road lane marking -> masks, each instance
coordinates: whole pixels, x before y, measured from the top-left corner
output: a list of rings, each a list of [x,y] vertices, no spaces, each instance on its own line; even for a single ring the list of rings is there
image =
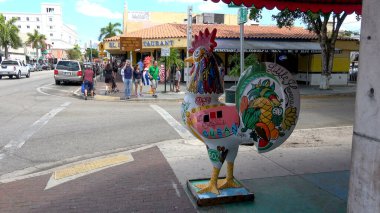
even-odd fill
[[[36,89],[37,91],[38,92],[42,94],[50,96],[61,97],[61,96],[56,95],[47,93],[41,90],[44,90],[42,89],[49,90],[55,90],[60,92],[69,93],[74,93],[74,91],[61,90],[56,88],[49,87],[49,86],[53,86],[56,84],[48,84],[41,86]],[[81,89],[79,87],[79,89],[77,91]]]
[[[65,108],[71,104],[71,102],[65,102],[59,107],[52,110],[46,114],[36,121],[28,128],[16,139],[12,140],[7,144],[0,150],[0,160],[4,158],[5,158],[6,154],[8,153],[12,154],[15,151],[23,146],[26,142],[28,140],[37,132],[44,126],[53,118],[60,112],[64,110]]]
[[[76,165],[70,167],[55,171],[53,176],[55,180],[59,180],[65,178],[83,173],[87,173],[88,172],[96,169],[118,164],[130,161],[130,157],[126,155],[117,155],[119,156],[109,157],[97,160],[91,162],[87,162]]]
[[[61,89],[46,87],[39,87],[40,89],[53,90],[66,93],[73,93],[74,91],[63,90]]]
[[[181,195],[176,183],[172,180],[171,183],[172,181],[172,185],[176,193],[177,197],[179,197],[180,199]]]
[[[152,103],[151,108],[152,108],[157,112],[166,120],[168,124],[174,128],[174,129],[183,139],[188,140],[197,140],[187,129],[176,120],[165,110],[159,106],[157,105],[153,105]]]
[[[57,95],[53,95],[43,92],[41,89],[44,87],[39,87],[36,89],[37,91],[38,92],[45,95],[51,96],[55,96]]]
[[[119,155],[108,156],[96,159],[92,159],[76,163],[76,164],[54,171],[49,180],[44,190],[47,190],[62,184],[93,173],[106,169],[127,163],[134,161],[134,157],[129,153],[117,154]]]

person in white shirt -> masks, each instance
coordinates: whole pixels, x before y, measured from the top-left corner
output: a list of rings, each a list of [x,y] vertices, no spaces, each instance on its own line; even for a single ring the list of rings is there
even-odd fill
[[[180,92],[180,84],[179,86],[181,78],[181,74],[179,66],[176,67],[175,82],[176,92]]]

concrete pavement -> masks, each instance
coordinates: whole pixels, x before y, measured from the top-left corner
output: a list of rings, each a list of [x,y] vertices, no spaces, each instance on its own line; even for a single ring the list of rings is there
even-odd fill
[[[0,162],[0,212],[128,212],[132,211],[149,212],[195,212],[339,212],[345,211],[348,171],[350,161],[354,98],[350,97],[304,99],[301,105],[300,120],[292,137],[282,146],[270,153],[259,155],[253,147],[241,147],[236,162],[235,176],[257,195],[255,202],[224,205],[205,208],[188,207],[193,203],[183,183],[188,179],[209,177],[211,168],[205,146],[182,132],[180,127],[171,124],[181,121],[178,102],[156,103],[174,119],[169,122],[156,111],[150,104],[134,102],[87,102],[73,98],[61,90],[75,88],[68,85],[55,87],[51,73],[38,73],[30,79],[17,79],[0,81],[0,95],[2,102],[0,106],[0,149],[5,148],[5,156]],[[8,152],[8,147],[16,143],[18,148]],[[161,198],[167,202],[161,203]]]
[[[228,204],[211,207],[196,207],[185,186],[186,179],[203,178],[210,176],[211,167],[204,144],[194,139],[165,141],[136,149],[128,151],[133,157],[133,161],[98,170],[93,173],[83,170],[84,175],[72,179],[48,190],[44,189],[55,172],[67,168],[74,167],[70,164],[51,169],[46,173],[33,174],[17,178],[1,179],[0,191],[4,196],[0,196],[0,209],[4,212],[39,212],[43,211],[56,212],[158,212],[307,212],[346,212],[346,207],[351,147],[352,127],[338,127],[336,128],[320,128],[296,131],[283,146],[267,154],[258,154],[253,147],[241,146],[236,160],[235,176],[253,192],[256,197],[254,202]],[[317,138],[302,148],[293,148],[291,144],[305,143],[304,138]],[[221,176],[225,175],[225,168],[222,168]],[[86,161],[99,161],[99,158]],[[113,156],[123,154],[114,152]],[[109,155],[100,157],[106,159]]]

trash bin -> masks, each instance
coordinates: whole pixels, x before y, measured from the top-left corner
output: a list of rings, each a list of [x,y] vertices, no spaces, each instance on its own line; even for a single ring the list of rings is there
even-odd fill
[[[233,86],[228,89],[225,89],[225,103],[235,103],[235,96],[236,90],[236,86]]]

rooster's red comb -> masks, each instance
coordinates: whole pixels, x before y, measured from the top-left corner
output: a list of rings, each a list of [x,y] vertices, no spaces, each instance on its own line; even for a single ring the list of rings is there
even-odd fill
[[[190,53],[193,53],[198,47],[203,46],[206,48],[208,48],[209,51],[213,51],[217,44],[215,41],[217,30],[216,28],[213,29],[211,33],[210,33],[208,28],[206,28],[203,34],[202,30],[201,32],[200,30],[199,35],[195,35],[194,41],[192,41],[192,46],[189,50]]]

